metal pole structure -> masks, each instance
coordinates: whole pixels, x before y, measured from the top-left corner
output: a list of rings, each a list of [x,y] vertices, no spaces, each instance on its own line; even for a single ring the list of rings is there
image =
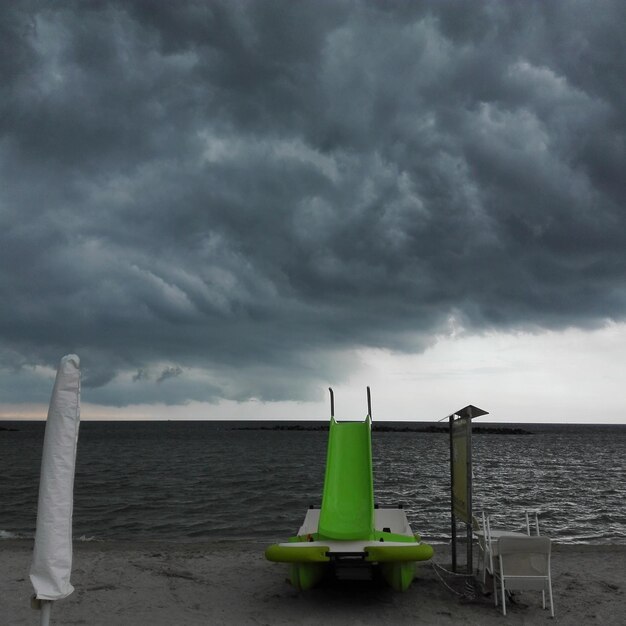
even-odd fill
[[[52,603],[52,601],[46,600],[42,600],[41,605],[40,626],[49,626]]]
[[[466,483],[466,494],[458,494],[459,506],[459,513],[462,519],[466,524],[467,550],[467,566],[469,574],[473,571],[472,542],[472,444],[471,438],[472,430],[471,420],[489,413],[473,405],[469,405],[439,420],[441,422],[448,418],[450,435],[450,470],[451,478],[450,482],[451,496],[451,545],[452,567],[453,571],[457,572],[457,534],[455,508],[455,460],[454,455],[455,451],[454,436],[456,430],[459,435],[458,439],[463,439],[464,451],[457,449],[458,454],[465,454],[465,477],[459,476],[460,480],[459,487]],[[466,429],[463,434],[463,424]],[[465,420],[464,424],[460,420]],[[458,460],[462,462],[462,457]],[[462,509],[461,504],[465,505]]]
[[[330,396],[331,410],[331,418],[334,417],[334,394],[332,388],[329,387]]]
[[[466,530],[467,552],[467,574],[472,574],[473,570],[473,537],[471,521],[472,519],[472,434],[472,413],[470,407],[469,412],[469,416],[465,418],[467,422],[467,470],[467,511]]]
[[[367,386],[367,394],[368,414],[371,420],[372,417],[371,404],[371,399],[370,388],[371,387]]]
[[[452,567],[453,572],[457,572],[457,557],[456,544],[457,540],[456,533],[456,520],[454,510],[454,461],[453,438],[453,429],[454,415],[450,415],[449,418],[450,442],[450,465],[451,487],[451,545]]]

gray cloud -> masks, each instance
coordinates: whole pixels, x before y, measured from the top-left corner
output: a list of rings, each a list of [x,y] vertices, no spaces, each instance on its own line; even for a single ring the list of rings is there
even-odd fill
[[[604,2],[600,11],[584,3],[482,2],[460,9],[456,3],[354,3],[319,2],[105,3],[9,3],[1,9],[0,233],[0,359],[9,396],[33,398],[33,367],[54,364],[62,353],[80,353],[91,399],[107,404],[258,398],[267,400],[311,398],[320,383],[347,375],[357,365],[341,352],[362,345],[421,351],[454,317],[471,331],[589,326],[624,317],[626,162],[624,3]]]

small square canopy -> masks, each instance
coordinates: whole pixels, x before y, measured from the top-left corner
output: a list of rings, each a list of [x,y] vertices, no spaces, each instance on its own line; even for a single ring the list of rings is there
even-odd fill
[[[456,411],[438,421],[447,420],[452,417],[461,418],[467,418],[472,419],[483,416],[489,414],[488,412],[473,405],[468,405],[461,409]]]

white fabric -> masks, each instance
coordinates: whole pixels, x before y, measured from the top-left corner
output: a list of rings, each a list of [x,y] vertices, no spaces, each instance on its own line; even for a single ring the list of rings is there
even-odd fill
[[[41,468],[36,532],[33,559],[30,571],[30,577],[37,599],[48,600],[58,600],[70,595],[74,589],[70,582],[72,558],[72,524],[74,476],[80,414],[80,361],[77,355],[66,355],[60,362],[51,398],[45,431]]]

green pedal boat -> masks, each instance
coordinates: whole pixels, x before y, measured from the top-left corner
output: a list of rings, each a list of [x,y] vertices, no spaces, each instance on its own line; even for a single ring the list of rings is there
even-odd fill
[[[368,414],[364,422],[336,422],[334,415],[334,397],[331,389],[331,416],[324,486],[321,509],[310,508],[296,536],[289,538],[288,542],[275,544],[267,548],[265,555],[268,560],[289,564],[290,582],[299,590],[311,589],[332,569],[337,578],[345,579],[369,577],[375,568],[379,569],[388,584],[398,591],[406,590],[414,578],[416,562],[430,559],[433,555],[432,546],[421,543],[419,535],[413,533],[402,506],[394,508],[378,508],[374,503],[371,439],[371,398],[367,388]]]

